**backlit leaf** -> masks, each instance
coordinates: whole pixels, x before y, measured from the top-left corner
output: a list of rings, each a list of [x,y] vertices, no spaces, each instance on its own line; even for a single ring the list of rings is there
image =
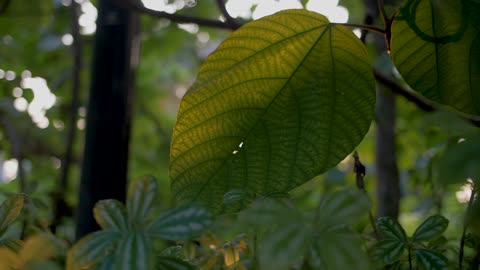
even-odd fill
[[[97,203],[94,208],[94,215],[95,219],[100,226],[104,229],[111,229],[121,231],[127,231],[129,227],[126,212],[124,205],[120,202],[112,199],[102,200]]]
[[[480,115],[480,20],[478,15],[480,11],[479,5],[469,1],[457,0],[439,0],[433,1],[407,0],[393,22],[392,29],[391,52],[394,63],[400,73],[411,87],[426,97],[440,103],[448,105],[458,110],[469,114]]]
[[[7,198],[0,206],[0,232],[4,232],[5,228],[9,225],[15,221],[20,214],[22,210],[24,205],[25,199],[24,195],[20,194],[16,194]]]
[[[154,236],[169,240],[183,240],[198,236],[208,228],[212,223],[212,218],[210,213],[204,208],[194,205],[186,205],[172,210],[158,217],[148,228],[150,234]]]
[[[224,194],[231,190],[239,189],[257,195],[288,192],[342,161],[362,140],[372,121],[375,103],[375,85],[365,46],[349,29],[329,22],[324,16],[305,10],[285,10],[246,24],[225,40],[206,60],[200,69],[197,80],[182,99],[171,144],[170,171],[172,194],[181,201],[199,201],[218,212],[223,212],[222,205]]]
[[[449,221],[444,217],[439,215],[431,216],[426,220],[417,228],[412,237],[412,241],[429,241],[434,239],[439,236],[447,229]]]

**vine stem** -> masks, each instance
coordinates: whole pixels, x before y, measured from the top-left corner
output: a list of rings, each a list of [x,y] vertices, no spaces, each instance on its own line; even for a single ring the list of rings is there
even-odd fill
[[[386,14],[384,2],[384,0],[377,0],[377,4],[380,15],[385,26],[387,26],[390,20]]]
[[[368,196],[368,194],[365,188],[364,182],[364,178],[366,174],[366,169],[364,165],[360,162],[360,159],[357,151],[356,150],[353,154],[354,160],[354,172],[356,176],[356,182],[357,188],[361,190]],[[369,212],[369,219],[374,232],[375,238],[380,241],[380,238],[373,214],[371,210]]]
[[[468,224],[468,217],[471,211],[471,209],[474,199],[475,195],[477,191],[477,187],[472,183],[471,193],[470,195],[465,217],[463,226],[463,230],[460,242],[459,256],[458,261],[459,265],[459,269],[462,270],[463,268],[464,247],[465,243],[466,235]]]
[[[412,254],[412,249],[410,246],[408,249],[408,258],[409,266],[409,270],[412,270],[413,269],[412,262],[412,257],[411,252]]]

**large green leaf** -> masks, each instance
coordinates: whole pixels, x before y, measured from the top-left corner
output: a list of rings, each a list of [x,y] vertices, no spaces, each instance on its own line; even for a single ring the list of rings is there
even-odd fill
[[[67,260],[67,270],[81,270],[90,268],[102,262],[105,257],[114,251],[117,243],[120,239],[121,235],[118,231],[102,230],[90,234],[83,238],[72,247],[68,253]]]
[[[415,231],[412,237],[412,241],[429,241],[434,239],[438,237],[447,229],[449,221],[444,217],[440,215],[431,216],[420,225]]]
[[[222,209],[223,196],[228,191],[238,189],[255,194],[286,192],[334,166],[348,155],[362,140],[372,121],[375,103],[374,80],[365,47],[351,31],[342,26],[332,24],[322,15],[307,10],[285,10],[246,24],[230,36],[206,59],[199,72],[197,80],[182,99],[172,140],[171,149],[170,171],[172,191],[176,198],[185,201],[198,200],[219,212],[238,209]]]
[[[198,268],[190,263],[178,258],[172,257],[162,256],[158,256],[156,259],[156,269],[161,270],[193,270]]]
[[[316,211],[317,223],[322,227],[334,226],[340,224],[351,224],[357,221],[360,217],[364,217],[367,215],[371,205],[369,200],[365,193],[357,189],[349,188],[347,189],[327,194],[324,195]]]
[[[391,52],[393,60],[399,72],[411,87],[425,96],[437,102],[448,105],[458,110],[469,114],[480,115],[480,62],[479,58],[480,46],[480,19],[478,15],[480,11],[480,6],[472,1],[458,0],[433,0],[429,1],[415,0],[407,0],[396,17],[392,26]]]
[[[100,226],[104,229],[111,229],[121,231],[127,231],[129,228],[127,217],[126,210],[123,204],[117,200],[111,199],[106,200],[102,200],[97,203],[94,208],[94,215],[95,219]]]
[[[133,182],[130,186],[128,192],[128,196],[126,205],[129,219],[135,225],[143,226],[147,222],[148,216],[152,206],[154,200],[157,195],[157,184],[155,178],[150,176],[146,176]]]
[[[416,250],[415,251],[415,255],[420,269],[425,270],[444,270],[448,269],[448,263],[447,258],[443,255],[439,253],[432,250],[424,249],[418,249]]]
[[[118,270],[135,270],[139,269],[146,270],[153,270],[155,266],[155,260],[152,241],[144,232],[132,231],[118,243],[118,247],[114,256],[113,269]]]
[[[212,223],[212,218],[210,213],[204,208],[194,205],[186,205],[172,210],[160,216],[148,227],[149,234],[155,237],[158,237],[169,240],[183,240],[198,236],[208,228]]]
[[[25,202],[25,198],[24,195],[19,194],[8,197],[0,206],[0,237],[2,234],[2,232],[4,232],[8,225],[9,225],[15,221],[20,214],[23,208]]]
[[[362,247],[362,241],[358,234],[344,227],[338,227],[336,228],[331,228],[322,232],[315,236],[313,240],[314,244],[311,249],[310,259],[310,263],[313,267],[313,269],[332,270],[355,269],[372,269],[370,262]]]

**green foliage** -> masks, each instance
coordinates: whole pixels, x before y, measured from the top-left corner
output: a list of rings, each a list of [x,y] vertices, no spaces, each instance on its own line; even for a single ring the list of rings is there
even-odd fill
[[[352,32],[341,26],[329,23],[322,15],[303,10],[288,10],[248,23],[232,34],[207,58],[200,69],[197,80],[182,99],[172,139],[170,169],[172,191],[175,197],[182,201],[199,201],[217,213],[236,210],[244,205],[235,208],[222,205],[224,194],[232,190],[242,190],[254,194],[264,194],[289,191],[330,168],[345,158],[360,142],[368,130],[373,117],[375,98],[373,74],[364,46]]]
[[[260,199],[253,206],[242,215],[241,220],[249,226],[253,226],[259,229],[266,230],[260,243],[259,251],[260,269],[290,269],[290,266],[302,263],[316,269],[370,269],[369,259],[362,251],[362,242],[358,234],[352,230],[351,226],[367,213],[370,208],[370,203],[368,199],[362,192],[351,189],[346,189],[337,192],[325,195],[320,204],[311,215],[306,216],[296,208],[290,207],[284,202],[274,199]]]
[[[97,203],[94,209],[94,217],[103,230],[89,234],[74,245],[68,253],[67,262],[67,270],[94,269],[147,269],[164,269],[163,265],[174,265],[186,266],[190,264],[168,257],[159,257],[155,256],[154,239],[182,240],[191,238],[199,235],[212,223],[210,214],[204,209],[197,206],[182,206],[157,217],[152,218],[153,202],[157,192],[157,185],[155,179],[151,177],[144,177],[132,183],[128,192],[127,207],[115,200],[104,200]]]
[[[447,184],[456,184],[465,183],[468,178],[478,181],[480,178],[480,169],[478,165],[480,161],[478,154],[480,150],[480,136],[476,136],[468,137],[460,141],[455,141],[448,144],[446,149],[439,161],[437,169],[438,171],[438,179],[440,183]]]
[[[24,195],[20,194],[11,196],[1,203],[0,208],[0,238],[4,234],[10,224],[12,224],[18,217],[23,209],[25,201]]]
[[[371,253],[374,259],[379,266],[392,265],[400,265],[402,261],[408,260],[410,265],[412,262],[412,256],[415,255],[416,262],[420,269],[429,270],[435,270],[448,269],[447,259],[438,249],[438,245],[434,245],[430,243],[426,246],[426,242],[435,240],[441,238],[448,225],[448,221],[445,217],[438,215],[428,217],[422,224],[417,227],[411,238],[408,238],[404,230],[400,224],[389,217],[382,217],[377,220],[377,227],[380,239],[372,248]],[[407,251],[408,259],[402,258]]]
[[[426,97],[442,104],[448,105],[462,112],[476,115],[480,115],[480,61],[478,56],[480,49],[479,5],[471,1],[455,0],[425,1],[415,0],[406,0],[395,18],[392,27],[391,52],[393,61],[399,72],[411,87]]]

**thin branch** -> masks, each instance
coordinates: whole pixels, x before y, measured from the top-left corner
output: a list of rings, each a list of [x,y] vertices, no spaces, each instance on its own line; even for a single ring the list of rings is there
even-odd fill
[[[368,194],[365,188],[364,182],[364,178],[366,174],[366,169],[364,165],[361,162],[357,151],[356,150],[353,154],[354,160],[354,167],[353,169],[356,176],[356,182],[357,188],[361,190],[368,196]],[[369,219],[375,236],[377,240],[380,240],[380,238],[373,214],[371,210],[369,212]]]
[[[375,26],[363,24],[342,23],[330,23],[333,25],[341,25],[347,27],[354,28],[358,28],[364,30],[374,32],[383,35],[386,33],[384,29]]]
[[[111,0],[112,3],[122,8],[128,9],[135,12],[147,15],[154,17],[166,19],[178,23],[192,23],[197,24],[200,26],[212,27],[217,28],[229,30],[236,30],[241,26],[238,24],[232,24],[228,22],[229,21],[224,22],[217,20],[208,19],[176,14],[171,14],[166,12],[153,10],[146,7],[142,5],[134,0],[122,0],[114,1],[116,0]]]
[[[462,270],[463,268],[464,248],[466,237],[466,235],[468,224],[469,215],[471,214],[471,210],[476,193],[477,189],[475,185],[472,183],[471,193],[469,199],[468,203],[465,217],[464,221],[462,234],[460,242],[459,255],[458,261],[459,265],[459,269]]]
[[[217,5],[221,13],[229,25],[236,26],[238,29],[241,25],[241,23],[237,22],[228,12],[226,9],[225,2],[224,0],[217,0]]]
[[[387,26],[390,20],[386,14],[384,2],[384,0],[377,0],[377,4],[379,12],[379,14],[384,24],[384,26]]]
[[[374,74],[377,81],[386,86],[394,93],[402,96],[408,100],[412,102],[419,108],[424,111],[429,112],[443,110],[442,106],[438,105],[431,101],[402,86],[392,79],[375,69]],[[470,123],[475,126],[480,127],[480,117],[470,116],[465,114],[454,110],[452,110],[456,116]]]

